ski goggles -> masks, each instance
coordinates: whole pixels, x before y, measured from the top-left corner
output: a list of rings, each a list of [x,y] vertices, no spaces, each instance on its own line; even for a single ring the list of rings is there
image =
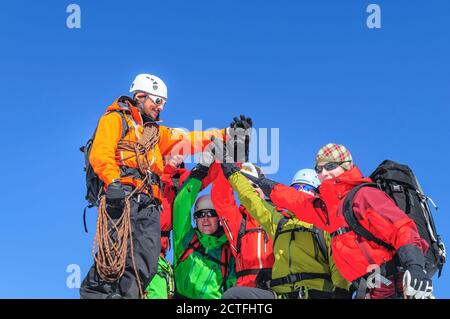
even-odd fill
[[[160,97],[148,94],[147,97],[148,98],[150,98],[155,104],[159,106],[160,105],[165,104],[165,99]]]
[[[317,165],[315,166],[315,170],[317,174],[320,174],[323,170],[324,169],[328,171],[331,171],[335,169],[341,165],[342,164],[351,161],[344,161],[340,162],[329,162],[323,165]]]
[[[303,184],[299,183],[301,184],[296,184],[292,185],[293,188],[298,191],[312,192],[315,193],[317,192],[317,188],[314,187],[314,186],[307,184]]]
[[[215,210],[210,210],[206,209],[204,210],[198,211],[194,213],[194,217],[197,218],[213,217],[217,217],[217,214]]]

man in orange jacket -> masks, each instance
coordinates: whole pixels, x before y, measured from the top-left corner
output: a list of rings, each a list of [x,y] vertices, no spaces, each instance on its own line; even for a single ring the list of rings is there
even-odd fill
[[[164,167],[163,156],[186,155],[202,151],[210,142],[212,137],[220,139],[226,138],[227,130],[215,130],[189,133],[159,125],[159,117],[167,100],[167,87],[161,79],[151,74],[139,74],[132,83],[130,90],[134,97],[121,96],[108,108],[98,124],[89,159],[93,170],[105,184],[106,208],[109,216],[115,220],[121,217],[124,207],[125,198],[135,191],[130,199],[131,211],[131,227],[134,249],[134,258],[140,279],[137,279],[133,269],[131,254],[127,252],[125,272],[118,281],[111,284],[103,281],[98,274],[94,264],[83,281],[80,291],[81,298],[139,298],[139,290],[144,291],[156,272],[158,259],[161,248],[160,218],[161,200],[161,184],[160,177],[163,173]],[[236,127],[245,126],[247,119],[241,115],[241,119],[235,118]]]

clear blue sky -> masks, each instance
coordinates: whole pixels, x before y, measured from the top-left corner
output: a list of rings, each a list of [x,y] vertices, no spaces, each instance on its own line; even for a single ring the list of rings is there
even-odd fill
[[[82,218],[85,192],[82,155],[78,149],[91,135],[100,115],[117,96],[127,93],[129,85],[137,73],[153,73],[163,78],[169,88],[169,99],[162,117],[168,126],[193,128],[194,119],[202,119],[206,127],[225,127],[236,114],[253,116],[255,127],[280,128],[280,170],[271,178],[288,183],[297,169],[312,166],[315,152],[328,141],[347,145],[363,172],[367,174],[386,158],[410,164],[426,190],[441,207],[435,219],[446,242],[450,237],[450,199],[446,180],[450,153],[449,111],[450,91],[450,26],[448,20],[450,5],[449,0],[419,1],[337,1],[333,0],[281,1],[98,1],[78,0],[81,10],[81,30],[71,30],[66,27],[68,1],[10,1],[2,4],[0,12],[0,87],[2,99],[2,174],[1,193],[3,201],[0,228],[0,297],[50,298],[78,298],[78,290],[66,288],[66,265],[79,264],[84,276],[92,262],[91,250],[96,214],[92,209],[88,215],[89,234],[83,233]],[[366,26],[366,6],[373,2],[380,4],[382,11],[382,29],[370,31]],[[450,268],[446,268],[440,280],[435,281],[436,296],[450,298]]]

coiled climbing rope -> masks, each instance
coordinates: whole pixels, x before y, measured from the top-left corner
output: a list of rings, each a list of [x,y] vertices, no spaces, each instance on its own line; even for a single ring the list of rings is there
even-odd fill
[[[147,123],[144,125],[144,129],[142,137],[136,142],[131,142],[127,140],[121,140],[118,144],[117,151],[127,151],[135,153],[127,158],[122,159],[123,162],[135,156],[137,162],[139,171],[145,175],[150,168],[152,163],[148,160],[148,152],[155,147],[155,146],[159,141],[160,136],[159,133],[159,127],[153,123]]]
[[[139,288],[139,296],[143,297],[142,283],[135,262],[132,230],[131,225],[131,210],[130,199],[138,190],[142,189],[148,178],[148,174],[139,187],[134,189],[125,199],[123,213],[117,220],[111,218],[106,209],[106,195],[101,197],[98,209],[98,215],[96,231],[92,251],[96,266],[97,271],[102,280],[108,283],[113,283],[119,280],[125,272],[128,247],[128,241],[130,245],[130,254],[132,262],[132,266],[135,273],[137,284]]]

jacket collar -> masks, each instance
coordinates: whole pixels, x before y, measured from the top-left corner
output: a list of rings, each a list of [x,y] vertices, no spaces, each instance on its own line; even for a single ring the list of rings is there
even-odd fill
[[[214,249],[219,248],[227,242],[227,238],[225,234],[220,235],[222,236],[217,237],[213,235],[209,235],[201,233],[197,228],[196,231],[199,240],[202,246],[206,249]]]
[[[361,172],[357,166],[353,166],[351,169],[336,177],[322,182],[319,188],[320,196],[325,202],[332,199],[337,199],[339,200],[345,197],[345,196],[351,189],[360,184],[364,183],[371,182],[370,178],[364,178]]]
[[[142,122],[143,124],[142,118],[138,109],[135,105],[135,103],[130,97],[126,96],[121,96],[115,100],[111,105],[107,107],[106,112],[117,111],[122,111],[129,112],[133,118],[133,119],[137,124],[142,125]]]

